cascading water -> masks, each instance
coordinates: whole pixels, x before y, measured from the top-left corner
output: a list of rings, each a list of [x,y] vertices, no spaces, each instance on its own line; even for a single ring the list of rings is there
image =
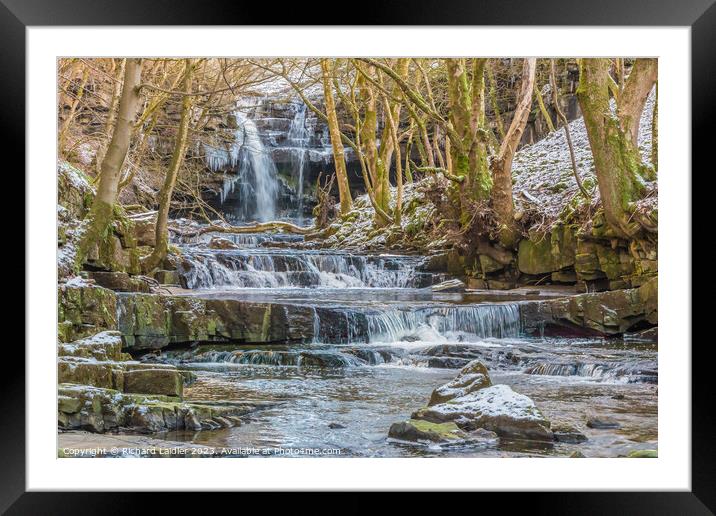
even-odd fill
[[[428,342],[476,340],[487,338],[502,338],[519,336],[521,330],[519,305],[512,303],[508,304],[438,307],[422,308],[417,310],[395,309],[367,315],[369,342],[429,341]]]
[[[184,261],[180,269],[186,285],[189,289],[232,288],[286,288],[309,287],[344,288],[417,288],[430,286],[432,275],[414,270],[421,259],[410,257],[389,257],[271,250],[273,251],[196,251],[187,249],[184,254]]]
[[[515,303],[487,304],[461,306],[459,305],[420,307],[394,307],[387,305],[381,308],[361,309],[350,308],[320,309],[315,312],[314,343],[330,342],[413,345],[422,346],[448,342],[479,342],[487,338],[497,338],[518,337],[521,332],[521,323],[519,305]]]
[[[275,219],[278,190],[277,170],[269,151],[265,148],[255,122],[238,110],[234,115],[236,120],[235,141],[225,149],[209,146],[204,147],[207,166],[214,171],[232,169],[236,172],[225,179],[220,195],[220,200],[223,205],[239,183],[239,199],[233,217],[241,221],[266,221]]]
[[[306,125],[306,113],[307,109],[305,103],[301,102],[296,104],[296,112],[289,129],[287,138],[292,148],[293,163],[296,179],[296,195],[298,203],[298,222],[300,226],[303,222],[303,188],[305,168],[307,163],[308,153],[308,148],[310,140],[310,133]]]

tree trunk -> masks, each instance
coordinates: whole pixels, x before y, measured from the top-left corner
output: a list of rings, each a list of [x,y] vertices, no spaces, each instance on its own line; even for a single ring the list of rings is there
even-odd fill
[[[618,99],[617,114],[621,123],[622,129],[631,142],[634,148],[638,148],[638,138],[639,126],[643,109],[649,94],[654,86],[657,76],[657,59],[649,58],[647,59],[637,59],[634,63],[630,74],[625,83]]]
[[[532,103],[535,77],[536,58],[525,58],[523,62],[523,68],[521,86],[517,106],[508,130],[502,142],[498,155],[492,161],[492,171],[493,179],[492,202],[500,227],[500,240],[503,246],[510,247],[515,243],[516,232],[514,228],[514,206],[512,194],[512,178],[511,167],[514,156],[521,139],[529,117]]]
[[[97,245],[106,238],[113,219],[115,205],[117,201],[118,189],[122,167],[129,149],[133,124],[140,105],[140,97],[138,88],[141,78],[142,59],[128,59],[126,64],[121,96],[119,102],[117,118],[108,150],[104,157],[100,170],[99,183],[97,191],[90,214],[90,224],[80,244],[77,258],[78,263],[82,263],[92,246]]]
[[[468,79],[468,74],[465,59],[446,59],[448,90],[448,101],[450,113],[451,132],[450,159],[453,176],[464,178],[460,186],[461,218],[463,223],[472,218],[469,209],[473,201],[488,201],[492,187],[492,180],[488,166],[486,141],[483,137],[484,123],[484,70],[487,59],[476,59],[474,63],[472,83]]]
[[[332,145],[336,177],[338,185],[341,215],[351,210],[352,203],[344,155],[345,155],[344,149],[341,138],[333,93],[331,88],[330,65],[328,59],[321,59],[321,64],[325,103],[330,137]]]
[[[193,97],[189,94],[192,88],[192,74],[194,65],[191,59],[186,59],[182,91],[183,91],[181,116],[172,157],[169,168],[166,174],[164,183],[159,194],[159,206],[155,231],[155,247],[151,255],[142,261],[142,268],[144,272],[148,272],[156,268],[166,256],[168,249],[168,232],[167,228],[169,212],[174,186],[186,152]]]
[[[593,156],[602,204],[607,222],[618,236],[631,237],[639,228],[639,224],[630,220],[630,205],[639,195],[643,188],[641,175],[642,161],[635,143],[638,136],[639,119],[643,106],[655,79],[655,63],[649,64],[637,60],[620,96],[616,116],[612,115],[610,107],[610,60],[602,58],[583,58],[580,63],[580,81],[577,94]]]
[[[108,111],[107,119],[104,128],[105,135],[108,139],[114,125],[117,108],[120,101],[122,86],[122,77],[124,76],[127,58],[124,58],[119,60],[119,66],[115,61],[116,70],[115,83],[113,89],[112,99]],[[97,152],[97,162],[96,164],[98,172],[100,171],[107,147],[107,140],[103,140]]]

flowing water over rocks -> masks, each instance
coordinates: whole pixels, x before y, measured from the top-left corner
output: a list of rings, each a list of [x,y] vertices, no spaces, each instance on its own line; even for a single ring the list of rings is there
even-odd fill
[[[271,326],[269,333],[280,337],[251,340],[258,329],[242,342],[206,342],[191,346],[180,342],[152,356],[152,360],[170,363],[197,376],[195,382],[185,388],[185,398],[191,402],[238,402],[263,404],[267,408],[245,418],[242,426],[197,432],[178,431],[161,434],[164,439],[218,447],[287,448],[317,448],[342,456],[568,456],[577,450],[589,457],[625,456],[635,450],[657,448],[657,352],[655,343],[624,339],[531,337],[525,333],[523,309],[526,297],[506,294],[433,292],[429,287],[443,280],[445,276],[424,271],[425,258],[414,256],[372,255],[304,250],[298,242],[266,235],[239,236],[233,240],[239,249],[219,250],[207,247],[208,238],[182,246],[184,261],[179,270],[186,288],[175,297],[195,303],[220,304],[226,311],[251,305],[274,307],[255,316],[257,326]],[[453,444],[407,443],[388,438],[388,429],[424,406],[434,389],[453,380],[459,370],[476,359],[484,363],[497,390],[502,389],[529,397],[552,426],[556,441],[547,443],[506,437]],[[587,422],[596,418],[618,422],[611,428],[592,428]],[[274,328],[278,323],[293,326],[280,331]],[[274,318],[285,311],[286,318]]]

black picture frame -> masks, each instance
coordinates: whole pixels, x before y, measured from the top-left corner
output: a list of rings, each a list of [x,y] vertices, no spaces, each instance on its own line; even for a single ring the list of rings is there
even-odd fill
[[[635,0],[628,2],[621,0],[580,1],[566,0],[516,1],[453,0],[367,1],[349,18],[352,25],[532,25],[691,26],[692,120],[692,167],[709,175],[713,168],[709,154],[714,141],[714,103],[712,94],[716,89],[716,5],[713,0]],[[5,146],[20,158],[16,171],[24,167],[25,131],[25,68],[26,48],[25,31],[28,26],[159,25],[336,24],[324,14],[335,12],[336,4],[320,0],[303,9],[274,6],[269,9],[262,3],[184,0],[0,0],[0,68],[3,72],[2,119]],[[509,505],[504,505],[505,495],[490,494],[511,511],[547,512],[551,514],[712,514],[716,509],[716,461],[711,389],[709,382],[712,362],[707,359],[708,340],[692,347],[692,491],[665,493],[539,493],[509,494]],[[3,414],[0,423],[3,447],[0,509],[10,514],[109,514],[133,512],[144,505],[136,493],[25,493],[25,368],[25,352],[14,342],[6,342],[4,357],[16,366],[4,369]],[[364,495],[354,494],[340,503],[349,511],[374,505]],[[169,511],[172,503],[181,503],[184,511],[189,509],[185,498],[173,493],[163,497],[164,509]],[[684,341],[665,345],[691,346],[690,328],[685,328]],[[480,507],[486,508],[486,493],[480,495]],[[328,504],[332,512],[345,510]],[[412,497],[413,502],[422,503],[421,497]]]

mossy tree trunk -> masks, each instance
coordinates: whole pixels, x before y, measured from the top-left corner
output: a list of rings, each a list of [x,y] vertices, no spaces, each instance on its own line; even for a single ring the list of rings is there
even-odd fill
[[[487,59],[473,59],[472,78],[470,78],[466,59],[446,59],[449,114],[450,123],[452,127],[450,149],[451,175],[463,178],[460,187],[461,214],[462,222],[467,222],[471,216],[470,209],[474,201],[488,201],[492,190],[492,179],[488,165],[488,153],[484,127],[485,120],[484,105],[485,89],[484,72]]]
[[[189,127],[192,116],[193,97],[191,96],[192,88],[192,79],[194,64],[192,59],[186,59],[182,90],[183,94],[181,103],[182,107],[180,121],[177,133],[171,161],[162,187],[159,193],[159,206],[155,231],[156,244],[152,253],[142,261],[142,270],[147,273],[158,267],[167,254],[168,250],[168,232],[167,225],[173,191],[179,171],[184,161],[187,146]]]
[[[643,190],[643,177],[645,170],[637,145],[639,121],[647,97],[656,79],[656,59],[637,59],[618,99],[616,114],[610,108],[610,85],[614,83],[609,74],[611,59],[599,58],[585,58],[580,60],[580,81],[577,94],[593,156],[602,204],[607,222],[617,235],[628,237],[633,236],[640,228],[638,223],[630,220],[631,206]]]
[[[523,135],[531,110],[535,78],[536,58],[524,58],[520,91],[517,100],[517,105],[511,123],[505,136],[502,141],[498,155],[494,157],[491,163],[493,183],[492,202],[500,228],[500,241],[503,246],[510,247],[515,244],[517,233],[515,229],[511,166],[514,156]]]
[[[118,190],[122,169],[131,141],[132,128],[140,106],[140,96],[138,87],[141,79],[142,59],[128,59],[125,66],[121,97],[119,101],[117,117],[109,146],[101,164],[98,189],[89,216],[90,222],[87,230],[80,243],[77,258],[78,264],[81,265],[92,247],[98,245],[108,237],[114,215],[114,210],[118,195]]]
[[[321,59],[321,65],[324,94],[324,100],[326,107],[326,113],[333,153],[336,177],[339,193],[339,197],[341,214],[345,214],[351,210],[352,206],[352,200],[348,180],[345,158],[345,153],[341,137],[332,88],[330,59]]]

